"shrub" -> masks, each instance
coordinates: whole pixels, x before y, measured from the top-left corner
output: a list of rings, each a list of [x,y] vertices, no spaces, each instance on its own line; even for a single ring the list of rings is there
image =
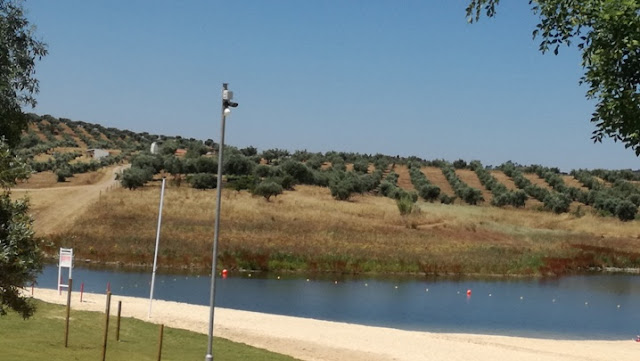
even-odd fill
[[[463,200],[467,203],[471,205],[477,205],[477,203],[484,201],[484,199],[480,190],[474,188],[468,187],[462,192],[462,194]]]
[[[638,206],[632,202],[628,200],[623,200],[618,203],[616,210],[616,216],[622,221],[629,221],[635,219],[638,210]]]
[[[550,193],[545,197],[544,202],[544,208],[554,212],[558,214],[567,212],[569,209],[571,200],[565,194],[554,192],[556,193]]]
[[[133,167],[126,169],[122,172],[122,176],[120,180],[122,186],[131,190],[144,186],[145,183],[151,180],[153,175],[149,170],[131,166]]]
[[[270,166],[261,164],[262,165],[257,165],[254,169],[254,174],[256,177],[265,178],[270,176],[271,172],[271,168]]]
[[[441,190],[438,186],[431,184],[427,184],[425,185],[424,185],[419,189],[420,195],[425,200],[433,202],[434,201],[440,196]]]
[[[200,189],[211,189],[216,188],[217,184],[217,175],[209,173],[195,173],[197,174],[192,174],[187,177],[187,181],[193,188]]]
[[[273,180],[266,180],[261,182],[257,185],[253,191],[253,194],[263,196],[268,202],[272,196],[276,196],[283,193],[283,187],[279,184]]]
[[[365,159],[360,158],[353,163],[353,167],[354,171],[362,173],[367,173],[368,171],[369,164],[367,160]]]
[[[291,176],[297,183],[302,184],[312,184],[314,181],[313,173],[305,164],[298,161],[290,160],[285,160],[280,166],[283,172]]]
[[[56,172],[57,180],[57,182],[65,182],[66,180],[66,178],[71,177],[74,175],[68,167],[61,167],[63,168],[59,168]]]
[[[257,182],[255,176],[240,176],[233,178],[229,178],[229,186],[238,192],[245,189],[251,191],[255,188]]]
[[[507,193],[503,193],[498,195],[494,195],[494,196],[491,201],[491,205],[499,207],[503,207],[510,204],[511,202],[511,198],[509,194]]]
[[[224,174],[239,175],[250,175],[252,172],[255,165],[250,159],[240,154],[232,154],[228,159],[224,161]]]
[[[461,159],[459,159],[453,162],[453,167],[456,169],[463,169],[467,168],[467,162]]]
[[[517,207],[524,207],[528,197],[525,191],[521,190],[516,190],[518,191],[514,191],[510,192],[510,202],[512,206]]]
[[[450,196],[446,194],[442,193],[441,193],[439,198],[441,203],[444,204],[453,204],[456,198],[455,196]]]
[[[412,200],[410,196],[404,196],[399,199],[395,200],[400,213],[403,217],[404,216],[412,213],[414,206],[415,202]]]

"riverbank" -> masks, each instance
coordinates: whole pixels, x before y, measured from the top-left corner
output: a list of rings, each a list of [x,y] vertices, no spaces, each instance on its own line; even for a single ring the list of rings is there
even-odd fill
[[[457,360],[461,361],[520,360],[576,361],[637,360],[640,349],[640,344],[632,341],[566,340],[551,340],[487,335],[449,334],[410,331],[259,313],[220,308],[216,308],[215,319],[215,336],[284,354],[303,360],[314,361],[383,361]],[[122,315],[207,334],[209,310],[208,306],[203,306],[157,300],[153,302],[151,319],[147,318],[149,307],[149,299],[113,295],[112,304],[122,301]],[[78,300],[80,295],[74,294],[72,298],[72,310],[84,310],[104,312],[106,295],[84,293],[82,304]],[[35,288],[33,297],[48,302],[62,304],[66,303],[66,294],[60,295],[54,290]],[[115,316],[115,307],[111,308]]]

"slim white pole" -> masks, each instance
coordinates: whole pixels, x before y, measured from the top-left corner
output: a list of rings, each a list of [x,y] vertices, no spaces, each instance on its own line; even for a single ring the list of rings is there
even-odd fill
[[[161,224],[162,220],[162,214],[163,204],[165,185],[166,178],[163,176],[162,183],[159,210],[157,229],[156,239],[155,246],[154,259],[152,275],[150,294],[150,298],[148,314],[148,318],[151,318],[152,303],[154,291],[154,287],[157,264],[158,251],[159,245]]]

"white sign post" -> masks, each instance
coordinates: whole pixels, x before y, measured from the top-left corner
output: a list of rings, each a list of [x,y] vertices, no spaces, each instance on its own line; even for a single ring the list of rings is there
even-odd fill
[[[152,304],[153,297],[154,291],[155,278],[157,266],[157,261],[159,244],[162,219],[163,199],[164,199],[165,183],[166,179],[167,178],[163,177],[162,182],[160,202],[159,208],[157,228],[153,266],[151,283],[150,292],[150,297],[148,314],[148,318],[151,318]]]
[[[73,258],[73,248],[60,248],[59,255],[59,262],[58,266],[59,270],[58,275],[58,291],[61,292],[61,288],[68,288],[68,284],[62,283],[62,268],[69,268],[68,275],[69,280],[72,278]]]

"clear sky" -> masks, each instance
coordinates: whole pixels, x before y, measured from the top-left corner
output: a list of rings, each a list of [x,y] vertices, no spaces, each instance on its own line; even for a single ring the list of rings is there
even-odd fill
[[[486,165],[498,165],[504,161],[560,167],[564,172],[577,168],[640,168],[639,159],[621,144],[608,140],[598,145],[591,142],[593,102],[584,99],[587,88],[578,84],[582,71],[579,53],[574,48],[562,48],[559,56],[541,54],[531,34],[537,21],[525,1],[506,1],[500,4],[497,17],[469,25],[464,17],[467,0],[415,0],[411,1],[371,0],[310,0],[158,1],[28,0],[25,5],[41,39],[48,43],[50,54],[38,64],[36,76],[42,83],[35,112],[140,132],[220,140],[220,84],[227,81],[240,105],[227,120],[226,142],[239,147],[278,148],[326,152],[330,150],[421,157],[427,159],[478,159]]]

